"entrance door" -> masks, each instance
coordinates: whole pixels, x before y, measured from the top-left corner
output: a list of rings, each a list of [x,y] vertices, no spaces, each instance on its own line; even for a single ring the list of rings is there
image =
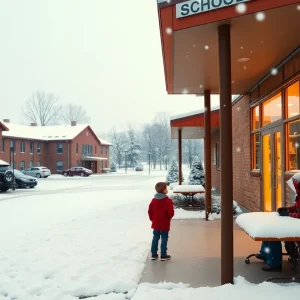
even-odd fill
[[[268,212],[275,211],[279,208],[283,206],[282,188],[283,184],[282,157],[282,133],[281,128],[275,127],[275,128],[262,132],[262,173],[262,180],[263,210]]]

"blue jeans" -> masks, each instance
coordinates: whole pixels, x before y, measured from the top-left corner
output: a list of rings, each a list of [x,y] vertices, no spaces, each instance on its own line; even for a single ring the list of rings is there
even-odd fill
[[[169,231],[165,231],[153,230],[153,237],[151,249],[152,256],[156,256],[158,251],[158,245],[160,237],[161,237],[161,256],[163,256],[167,255],[167,246],[169,234]]]
[[[261,246],[260,253],[265,257],[266,263],[267,264],[273,267],[280,267],[282,264],[282,247],[281,242],[273,241],[267,242],[269,241],[264,241]]]

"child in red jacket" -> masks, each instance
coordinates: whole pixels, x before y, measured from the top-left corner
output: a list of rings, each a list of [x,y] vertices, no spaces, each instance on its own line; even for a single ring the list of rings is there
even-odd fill
[[[152,260],[158,260],[158,243],[161,236],[161,261],[171,260],[171,256],[167,254],[167,244],[169,235],[170,227],[170,222],[174,215],[174,208],[172,200],[167,196],[168,191],[166,183],[162,182],[158,182],[155,187],[156,193],[149,206],[148,212],[149,218],[152,222],[153,234],[152,247],[151,245]]]

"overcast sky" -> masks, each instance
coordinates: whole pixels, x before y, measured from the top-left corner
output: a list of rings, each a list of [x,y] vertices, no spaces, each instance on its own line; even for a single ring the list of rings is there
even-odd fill
[[[1,43],[0,66],[0,80],[1,84],[0,95],[1,102],[0,119],[9,118],[14,124],[24,121],[21,111],[21,107],[35,89],[55,93],[63,104],[69,102],[82,105],[91,118],[91,124],[97,132],[104,132],[115,126],[119,128],[129,122],[138,125],[152,120],[157,112],[165,111],[171,114],[178,114],[203,107],[203,99],[192,96],[168,96],[165,90],[165,84],[157,13],[156,0],[0,0],[0,29]],[[212,105],[218,104],[218,100],[214,100]]]

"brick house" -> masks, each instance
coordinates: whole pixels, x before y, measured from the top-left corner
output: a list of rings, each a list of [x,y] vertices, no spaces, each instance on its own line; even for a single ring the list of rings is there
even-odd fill
[[[277,67],[278,72],[275,76],[270,74],[251,88],[245,95],[241,95],[232,102],[232,128],[233,150],[233,198],[238,202],[240,206],[250,211],[272,211],[281,206],[290,205],[293,198],[286,182],[294,174],[300,171],[300,47],[286,58]],[[178,139],[178,130],[182,129],[182,138],[196,139],[205,138],[204,131],[204,109],[193,112],[171,117],[171,130],[172,138]],[[220,191],[220,120],[219,107],[211,108],[211,114],[212,186]]]
[[[89,125],[76,124],[75,122],[68,126],[47,126],[41,127],[34,123],[29,126],[14,124],[10,123],[10,119],[6,119],[1,123],[0,130],[0,159],[9,162],[12,166],[13,162],[11,153],[12,147],[14,151],[14,160],[15,168],[22,170],[34,166],[45,166],[49,168],[53,174],[58,173],[65,169],[76,166],[83,166],[90,169],[95,173],[101,173],[109,168],[109,152],[111,144],[99,138]]]

